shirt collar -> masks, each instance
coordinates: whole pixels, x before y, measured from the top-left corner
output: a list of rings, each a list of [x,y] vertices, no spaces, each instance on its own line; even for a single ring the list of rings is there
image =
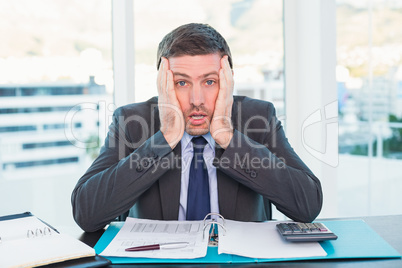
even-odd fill
[[[185,131],[181,140],[181,144],[183,149],[187,148],[191,142],[191,149],[192,147],[191,139],[198,136],[193,136],[189,134],[186,132]],[[211,149],[214,149],[215,147],[215,141],[212,137],[209,131],[207,134],[203,135],[201,135],[205,138],[209,145]]]

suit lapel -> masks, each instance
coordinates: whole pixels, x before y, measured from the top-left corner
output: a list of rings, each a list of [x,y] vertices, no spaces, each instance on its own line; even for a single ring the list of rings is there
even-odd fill
[[[172,168],[163,175],[159,180],[159,187],[161,200],[162,212],[162,218],[165,220],[178,220],[180,201],[181,179],[181,168],[176,167],[181,164],[181,145],[180,141],[173,151],[173,155],[172,153],[169,160],[171,164]]]
[[[238,186],[238,182],[237,182],[218,169],[217,170],[217,175],[218,193],[219,211],[222,216],[229,219],[233,219],[235,216],[236,211],[235,211],[237,200]],[[216,157],[219,153],[219,151],[225,151],[221,148],[216,148]]]
[[[180,201],[181,177],[181,168],[176,167],[181,164],[181,145],[180,141],[173,151],[173,154],[170,154],[169,159],[171,165],[171,169],[169,170],[158,180],[162,211],[162,219],[167,220],[177,220],[179,211]],[[157,104],[157,98],[156,103],[153,109],[153,117],[154,119],[153,132],[157,132],[160,128],[159,111]]]
[[[231,219],[235,218],[238,190],[239,184],[234,180],[218,169],[217,170],[218,197],[219,202],[219,206],[220,214],[226,218]],[[239,114],[237,109],[240,108],[237,104],[236,98],[235,97],[232,109],[232,121],[234,129],[238,129],[238,124],[237,119]],[[215,150],[215,156],[220,159],[224,151],[220,146],[216,145]]]
[[[242,132],[241,127],[241,122],[238,121],[241,120],[241,114],[242,104],[240,98],[240,97],[235,96],[234,99],[232,109],[232,120],[233,128],[241,132]]]
[[[155,133],[159,131],[160,129],[159,108],[158,110],[158,106],[157,101],[156,99],[156,103],[153,103],[151,109],[152,107],[152,114],[151,118],[153,118],[153,125],[151,127],[151,133]]]

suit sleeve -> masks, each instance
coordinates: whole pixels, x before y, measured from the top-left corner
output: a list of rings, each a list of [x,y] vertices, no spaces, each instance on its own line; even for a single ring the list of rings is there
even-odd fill
[[[275,111],[271,103],[264,118],[269,118],[269,124],[260,124],[244,129],[244,131],[257,132],[265,131],[266,134],[258,142],[252,139],[253,133],[246,135],[237,130],[234,131],[234,135],[229,145],[219,158],[217,157],[214,165],[220,170],[239,182],[268,199],[283,213],[288,217],[296,221],[307,222],[313,221],[318,215],[322,206],[322,191],[320,182],[317,178],[302,161],[294,151],[288,142],[280,122],[275,115]],[[255,135],[256,139],[262,135]]]
[[[141,129],[140,121],[133,117],[127,117],[121,107],[114,112],[113,121],[111,125],[104,145],[101,150],[100,154],[85,174],[81,177],[73,191],[71,198],[74,218],[78,225],[84,230],[89,232],[99,230],[108,224],[118,216],[129,210],[134,204],[142,193],[143,193],[163,175],[170,167],[171,161],[166,161],[172,155],[172,151],[160,131],[159,131],[147,139],[142,131],[142,137],[135,137],[136,140],[128,134],[128,128]],[[167,163],[164,165],[159,164],[163,161]],[[134,133],[141,133],[140,130]]]

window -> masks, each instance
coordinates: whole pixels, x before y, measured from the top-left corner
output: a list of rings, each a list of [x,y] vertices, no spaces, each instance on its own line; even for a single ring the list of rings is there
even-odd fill
[[[98,126],[106,124],[106,116],[101,116],[99,108],[112,100],[113,85],[111,15],[111,1],[73,1],[17,0],[0,2],[0,34],[2,38],[0,45],[0,187],[0,203],[8,205],[0,207],[0,215],[11,214],[29,211],[56,226],[75,226],[71,213],[70,199],[73,188],[97,154],[98,148],[85,148],[86,145],[104,139]]]
[[[56,142],[51,142],[33,143],[26,143],[22,145],[23,149],[29,149],[44,148],[53,147],[68,146],[72,146],[71,142],[67,141],[54,141]]]
[[[27,168],[37,166],[43,166],[60,164],[65,163],[71,163],[78,162],[79,158],[77,157],[72,157],[68,158],[50,159],[49,159],[37,161],[19,162],[11,163],[7,163],[3,164],[5,170],[9,169],[18,168],[16,169]]]
[[[17,126],[10,126],[0,127],[0,133],[14,132],[27,131],[34,131],[36,130],[36,126],[24,126],[21,125]]]
[[[402,31],[400,25],[402,13],[402,5],[399,1],[383,0],[379,1],[371,0],[360,1],[352,0],[337,0],[337,79],[339,102],[339,142],[340,162],[338,170],[339,202],[339,216],[398,214],[402,213],[402,209],[398,202],[402,186],[402,87]]]

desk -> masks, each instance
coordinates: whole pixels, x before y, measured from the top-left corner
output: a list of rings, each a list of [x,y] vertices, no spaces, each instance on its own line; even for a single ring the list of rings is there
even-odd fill
[[[340,267],[344,268],[353,267],[402,267],[402,259],[358,259],[354,260],[328,260],[300,261],[284,262],[262,263],[238,264],[214,264],[196,265],[192,264],[168,265],[152,265],[148,264],[140,265],[111,265],[108,267],[122,267],[126,268],[131,267],[147,268],[162,267],[197,267],[202,266],[210,268],[211,267],[270,267]],[[393,216],[376,216],[370,217],[348,218],[346,219],[362,219],[374,230],[380,235],[393,247],[400,253],[402,253],[402,215],[397,215]],[[103,230],[92,233],[83,233],[79,239],[85,243],[93,247],[104,232]],[[325,220],[340,220],[338,219],[319,219],[316,221]]]

